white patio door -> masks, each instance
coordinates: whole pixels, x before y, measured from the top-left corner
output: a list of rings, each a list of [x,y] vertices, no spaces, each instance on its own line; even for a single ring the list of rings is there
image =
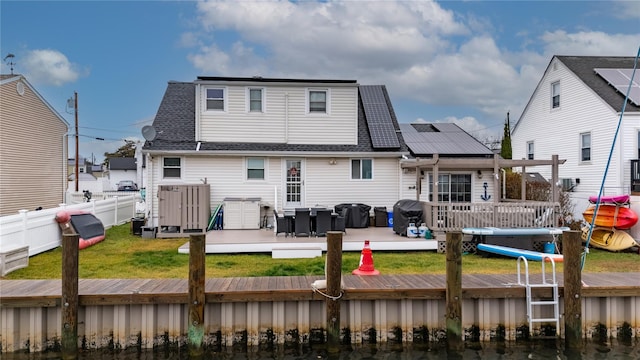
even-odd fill
[[[289,208],[302,207],[302,198],[304,182],[303,171],[303,161],[300,159],[286,159],[285,174],[286,183],[285,184],[285,196],[284,207]]]

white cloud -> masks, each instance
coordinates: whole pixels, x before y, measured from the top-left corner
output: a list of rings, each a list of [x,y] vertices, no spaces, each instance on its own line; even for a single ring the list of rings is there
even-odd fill
[[[77,81],[82,74],[77,65],[70,62],[64,54],[56,50],[48,49],[30,50],[26,55],[23,61],[25,72],[30,80],[35,83],[39,83],[48,85],[61,86],[67,83],[71,83]]]
[[[617,1],[613,4],[615,4],[615,11],[612,11],[613,15],[619,18],[624,19],[640,19],[640,2],[633,0],[623,0],[621,1]]]
[[[587,55],[600,56],[604,55],[611,56],[635,56],[640,39],[640,35],[610,34],[602,32],[586,32],[568,33],[562,30],[558,30],[553,32],[547,32],[543,34],[542,39],[545,43],[545,53],[549,55],[549,59],[553,55]]]
[[[210,75],[354,79],[363,84],[385,84],[394,99],[409,99],[423,104],[469,110],[468,115],[457,111],[455,120],[464,125],[466,130],[480,137],[503,132],[502,128],[486,130],[486,135],[479,129],[487,127],[481,123],[502,124],[507,111],[515,123],[553,55],[634,55],[639,35],[610,34],[588,30],[572,32],[552,28],[541,35],[530,29],[515,35],[514,44],[498,43],[497,36],[504,36],[503,24],[492,24],[489,18],[472,13],[459,14],[442,8],[441,3],[429,1],[374,1],[317,2],[313,1],[241,2],[205,1],[198,4],[201,26],[210,38],[194,53],[189,58],[196,68]],[[210,40],[218,31],[234,33],[234,42],[225,44]],[[627,13],[633,16],[636,7],[628,4],[619,4],[627,7]]]

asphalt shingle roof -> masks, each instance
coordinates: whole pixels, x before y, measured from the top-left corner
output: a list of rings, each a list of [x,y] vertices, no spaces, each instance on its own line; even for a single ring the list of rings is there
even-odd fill
[[[157,136],[152,142],[146,141],[143,149],[149,151],[194,151],[197,145],[195,138],[195,83],[189,82],[179,82],[171,81],[168,85],[153,123]],[[391,152],[395,153],[408,151],[401,134],[397,133],[400,143],[400,148],[392,149],[377,149],[373,148],[362,103],[359,99],[358,104],[358,145],[336,145],[265,143],[201,142],[200,151],[250,151],[273,152]],[[389,108],[394,128],[399,131],[399,125],[385,86],[379,85],[382,90]]]
[[[625,95],[619,92],[593,70],[597,68],[626,68],[631,69],[634,65],[634,57],[607,57],[585,56],[555,56],[574,73],[589,87],[608,104],[618,112],[622,111]],[[628,101],[624,112],[636,112],[640,111],[640,107]],[[637,71],[636,77],[639,75]]]

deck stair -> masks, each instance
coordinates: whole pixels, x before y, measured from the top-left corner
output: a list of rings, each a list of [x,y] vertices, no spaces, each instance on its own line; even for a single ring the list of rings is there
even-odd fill
[[[555,327],[556,335],[560,336],[559,305],[559,294],[555,263],[551,257],[544,257],[541,263],[542,268],[541,281],[537,283],[532,283],[530,277],[527,259],[521,255],[517,262],[517,269],[518,285],[524,286],[526,290],[527,310],[528,325],[531,333],[533,323],[544,323],[555,322]],[[538,307],[538,313],[542,313],[542,308],[553,307],[553,317],[535,317],[534,307]],[[551,299],[538,296],[533,294],[533,289],[552,289],[552,295]],[[551,264],[551,272],[549,275],[544,267],[547,261]],[[521,272],[521,263],[524,263],[524,276]]]

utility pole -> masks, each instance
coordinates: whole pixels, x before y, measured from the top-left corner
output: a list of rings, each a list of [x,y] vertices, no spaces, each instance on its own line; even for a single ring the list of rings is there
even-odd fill
[[[75,125],[75,193],[79,192],[79,143],[78,120],[78,96],[77,92],[74,92],[74,103]]]

